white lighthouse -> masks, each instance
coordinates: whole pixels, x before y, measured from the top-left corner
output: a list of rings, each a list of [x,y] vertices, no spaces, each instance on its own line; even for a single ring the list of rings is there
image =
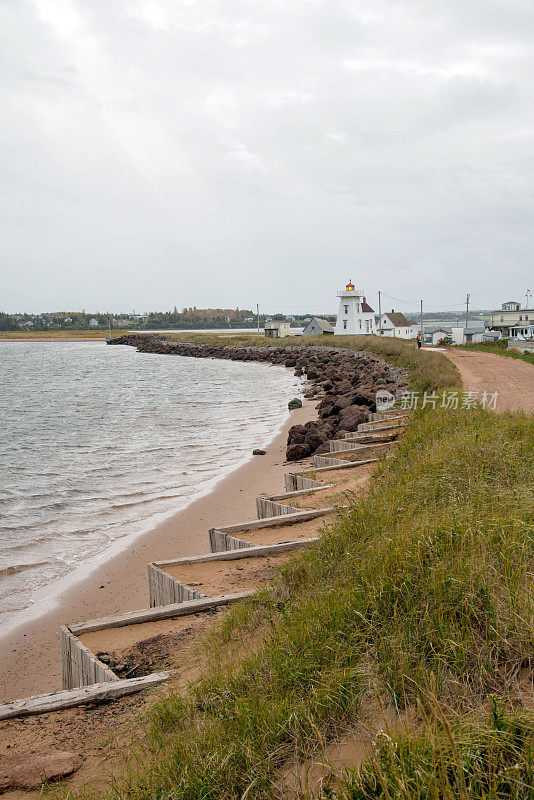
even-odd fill
[[[335,330],[335,335],[364,335],[376,333],[376,327],[374,311],[366,302],[365,298],[360,290],[356,289],[351,279],[344,290],[337,293],[340,300],[339,308]]]

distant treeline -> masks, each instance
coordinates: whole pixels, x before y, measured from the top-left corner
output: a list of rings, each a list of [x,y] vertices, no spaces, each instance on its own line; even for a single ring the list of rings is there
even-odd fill
[[[38,314],[12,314],[0,313],[0,331],[27,330],[37,331],[62,330],[77,330],[117,328],[141,330],[178,328],[182,329],[211,328],[253,328],[257,323],[257,317],[251,309],[199,309],[191,307],[165,312],[156,311],[145,314],[125,314],[73,312],[58,312]],[[259,321],[261,327],[267,320],[280,321],[287,321],[296,326],[302,326],[306,320],[311,318],[312,314],[289,316],[282,314],[260,314]],[[326,319],[334,321],[336,316],[328,315]]]

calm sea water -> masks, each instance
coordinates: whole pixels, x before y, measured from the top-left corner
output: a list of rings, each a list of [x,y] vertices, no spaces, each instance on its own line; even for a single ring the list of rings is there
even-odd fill
[[[0,343],[0,624],[4,631],[15,613],[32,605],[32,592],[69,573],[122,537],[149,529],[167,514],[184,507],[249,456],[252,449],[270,441],[287,416],[287,400],[300,393],[300,382],[286,369],[266,365],[144,354],[126,346],[107,347],[104,343],[36,343]]]

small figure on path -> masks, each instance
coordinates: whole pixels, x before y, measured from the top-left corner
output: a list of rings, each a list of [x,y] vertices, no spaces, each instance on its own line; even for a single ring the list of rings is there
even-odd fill
[[[419,332],[416,337],[418,349],[420,349],[422,345],[421,333]]]

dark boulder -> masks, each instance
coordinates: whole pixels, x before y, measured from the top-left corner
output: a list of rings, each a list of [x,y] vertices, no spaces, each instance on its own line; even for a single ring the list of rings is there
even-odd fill
[[[293,461],[305,458],[312,454],[312,448],[308,444],[302,443],[300,444],[292,444],[287,448],[286,453],[286,457],[288,461]]]
[[[341,411],[339,415],[340,425],[343,429],[349,432],[357,431],[358,425],[366,421],[367,421],[368,415],[360,406],[349,406]]]
[[[298,444],[304,442],[305,437],[308,431],[304,425],[295,425],[290,428],[288,432],[288,437],[287,444]]]
[[[317,429],[313,429],[307,432],[304,442],[311,447],[314,453],[319,447],[327,442],[328,438],[326,434],[321,431]]]
[[[351,405],[351,398],[345,395],[339,395],[336,399],[331,409],[331,414],[338,414],[345,408]]]

